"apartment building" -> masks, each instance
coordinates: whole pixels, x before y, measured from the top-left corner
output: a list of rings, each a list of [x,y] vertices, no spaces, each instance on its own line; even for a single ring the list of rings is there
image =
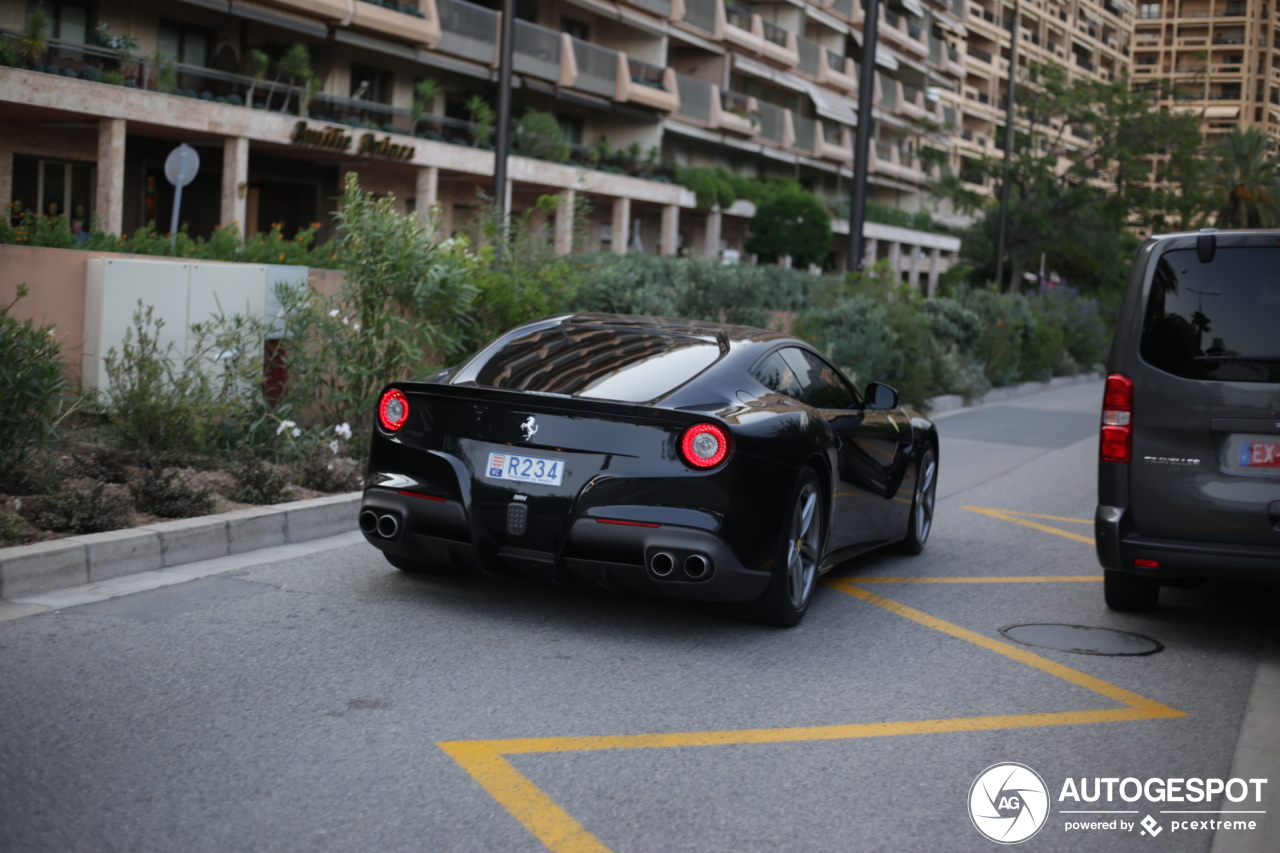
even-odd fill
[[[964,83],[955,93],[944,95],[944,103],[958,115],[954,167],[969,189],[986,193],[994,193],[994,183],[989,177],[984,181],[974,173],[973,164],[983,157],[999,157],[1007,105],[1014,9],[1012,0],[953,0],[968,11]],[[1133,9],[1128,0],[1020,0],[1019,67],[1025,70],[1034,63],[1064,65],[1072,76],[1114,81],[1130,64],[1130,41],[1133,28]]]
[[[467,102],[475,94],[496,105],[498,0],[381,0],[34,0],[0,5],[0,31],[16,34],[35,5],[45,7],[51,22],[50,50],[33,69],[0,68],[0,199],[86,218],[93,211],[107,230],[130,233],[149,220],[167,224],[174,194],[163,175],[164,156],[180,141],[201,153],[201,173],[184,191],[182,218],[196,234],[236,221],[250,233],[281,222],[286,231],[326,219],[346,173],[355,170],[365,188],[394,195],[403,211],[439,210],[445,235],[467,231],[495,192],[506,192],[514,211],[532,210],[540,195],[559,195],[557,213],[546,218],[560,251],[602,249],[742,258],[752,206],[741,200],[727,210],[699,210],[693,193],[671,182],[675,166],[721,166],[741,176],[791,176],[826,200],[836,215],[832,262],[841,256],[846,239],[863,11],[854,0],[727,3],[722,0],[518,0],[514,47],[514,115],[533,109],[554,114],[575,155],[566,163],[513,155],[507,188],[493,187],[494,154],[484,145]],[[927,189],[951,155],[942,97],[960,91],[965,69],[955,45],[967,12],[938,0],[901,0],[906,5],[881,12],[875,91],[875,139],[869,172],[872,199],[912,212],[927,205]],[[868,252],[890,259],[908,281],[933,284],[960,248],[955,237],[868,222]],[[307,44],[317,84],[310,91],[279,64],[291,45]],[[414,84],[428,78],[439,84],[434,102],[414,112]],[[253,74],[254,50],[272,58],[264,77]],[[573,222],[581,198],[590,202],[590,221]],[[122,36],[137,42],[124,56],[119,49]]]
[[[1276,41],[1280,36],[1280,15],[1270,9],[1267,0],[1162,0],[1140,3],[1133,38],[1133,76],[1135,85],[1158,80],[1173,83],[1163,104],[1176,111],[1193,113],[1201,117],[1201,129],[1208,144],[1235,127],[1256,127],[1274,136],[1280,136],[1280,53]]]

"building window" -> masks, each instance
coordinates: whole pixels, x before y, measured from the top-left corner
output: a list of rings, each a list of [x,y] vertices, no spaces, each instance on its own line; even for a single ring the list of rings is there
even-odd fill
[[[1155,19],[1160,17],[1160,3],[1144,3],[1140,5],[1140,18],[1145,19]]]
[[[80,44],[86,43],[90,28],[90,9],[87,4],[57,0],[43,0],[32,5],[33,8],[40,8],[45,11],[49,26],[48,34],[54,38],[65,41]]]
[[[1136,57],[1136,64],[1142,66],[1153,66],[1157,64],[1157,55],[1144,55]]]
[[[386,104],[390,104],[392,99],[393,79],[393,73],[372,67],[353,63],[351,67],[350,88],[350,95],[354,99]]]
[[[589,26],[585,23],[579,20],[568,17],[561,17],[561,32],[569,35],[582,41],[589,41]]]
[[[560,114],[556,116],[557,120],[564,138],[571,146],[579,146],[583,145],[584,120],[580,117]]]
[[[72,219],[78,219],[83,229],[88,230],[94,208],[95,168],[94,163],[54,160],[15,154],[13,158],[12,214],[16,219],[24,210],[52,216],[66,216],[68,228]]]
[[[207,67],[209,58],[211,38],[207,30],[195,28],[169,21],[162,21],[160,25],[158,44],[158,50],[166,57],[186,65],[198,67]]]

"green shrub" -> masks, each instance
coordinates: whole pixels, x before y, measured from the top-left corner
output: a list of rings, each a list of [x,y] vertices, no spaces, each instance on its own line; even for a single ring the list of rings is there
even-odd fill
[[[316,455],[295,467],[297,483],[305,488],[327,493],[338,493],[358,490],[362,484],[359,465],[343,464],[343,460],[335,460],[331,457],[326,458],[322,455]]]
[[[114,484],[127,484],[129,469],[137,467],[137,462],[120,450],[98,447],[73,451],[69,468],[67,472],[69,476],[82,477]]]
[[[983,330],[975,349],[976,358],[983,364],[986,377],[995,387],[1017,383],[1023,374],[1023,352],[1025,344],[1035,333],[1035,321],[1025,296],[1018,294],[1001,294],[989,288],[971,290],[963,299],[964,305],[983,319]]]
[[[22,517],[4,510],[0,510],[0,542],[11,544],[20,543],[24,537],[25,527]]]
[[[520,153],[526,156],[556,162],[562,162],[568,159],[571,151],[560,126],[554,115],[529,108],[515,124],[513,131],[513,143]]]
[[[136,507],[139,511],[166,518],[184,518],[210,514],[215,507],[211,490],[198,488],[189,485],[177,469],[147,469],[140,478],[130,486]]]
[[[255,458],[249,458],[240,463],[233,471],[238,482],[236,488],[226,496],[231,500],[240,503],[268,505],[280,503],[291,499],[287,490],[288,479],[276,469]]]
[[[57,426],[65,410],[64,403],[68,389],[63,373],[61,346],[52,327],[37,326],[29,320],[19,321],[9,313],[16,302],[27,294],[26,285],[20,285],[14,302],[6,306],[0,305],[0,490],[19,492],[37,490],[50,474],[50,461],[44,458],[44,452],[57,433]]]
[[[756,201],[757,210],[750,222],[750,236],[745,245],[747,251],[757,254],[764,260],[773,261],[789,255],[797,267],[804,268],[811,264],[824,265],[832,247],[831,219],[824,203],[797,184],[778,181],[763,198]]]
[[[116,491],[107,491],[107,483],[98,483],[89,489],[68,487],[48,496],[30,499],[23,509],[23,514],[35,525],[45,530],[62,533],[83,534],[119,529],[128,526],[129,515],[132,509],[128,497]]]

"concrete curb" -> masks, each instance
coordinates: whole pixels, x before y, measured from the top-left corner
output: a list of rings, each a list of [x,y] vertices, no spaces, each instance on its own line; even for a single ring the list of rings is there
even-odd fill
[[[187,519],[0,549],[0,599],[14,599],[184,564],[244,553],[262,548],[309,541],[354,530],[361,492],[343,494]]]
[[[1034,394],[1049,390],[1104,379],[1104,374],[1095,372],[1073,376],[1055,377],[1045,382],[1028,382],[1013,386],[994,388],[982,397],[978,398],[965,397],[961,395],[941,395],[928,400],[929,417],[951,411],[976,407],[1005,400]]]

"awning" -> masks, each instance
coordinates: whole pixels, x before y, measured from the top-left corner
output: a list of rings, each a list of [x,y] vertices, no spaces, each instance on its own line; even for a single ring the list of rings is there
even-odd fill
[[[925,12],[919,0],[896,0],[890,5],[899,5],[913,15],[920,18],[925,18]]]
[[[781,72],[761,62],[749,58],[737,53],[732,53],[732,59],[734,68],[743,72],[772,82],[780,86],[794,91],[803,93],[808,91],[804,81],[793,75]]]
[[[850,126],[857,126],[857,103],[853,100],[809,81],[804,81],[816,111],[819,116]]]
[[[1240,111],[1240,106],[1210,106],[1204,109],[1203,115],[1207,118],[1234,118],[1238,116]]]

